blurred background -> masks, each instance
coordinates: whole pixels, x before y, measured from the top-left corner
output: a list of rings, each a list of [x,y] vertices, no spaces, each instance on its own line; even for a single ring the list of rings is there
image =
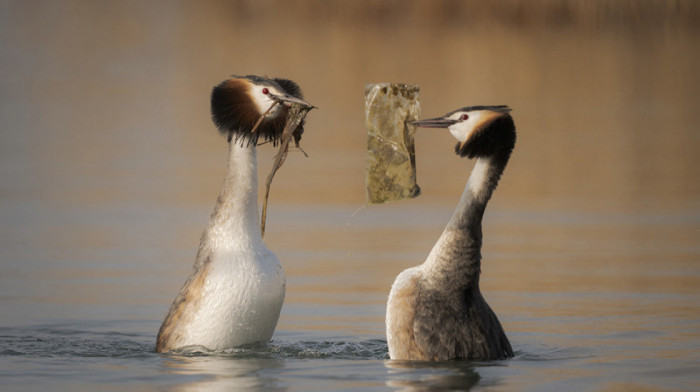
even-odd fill
[[[637,290],[697,294],[700,223],[700,131],[697,120],[700,102],[700,3],[693,1],[384,1],[257,1],[2,1],[0,5],[0,324],[9,325],[60,319],[143,319],[152,335],[191,267],[200,234],[218,195],[224,174],[227,146],[210,121],[209,96],[212,87],[232,74],[258,74],[292,79],[301,86],[308,101],[320,108],[309,113],[302,145],[310,158],[293,152],[273,183],[266,240],[283,261],[289,277],[288,294],[280,329],[331,329],[382,335],[384,302],[394,276],[402,269],[422,262],[455,207],[472,163],[453,154],[454,141],[446,131],[421,129],[416,138],[418,180],[424,194],[417,199],[363,208],[366,147],[363,91],[366,83],[396,82],[420,85],[423,117],[433,117],[467,105],[506,104],[512,107],[519,133],[515,152],[485,217],[485,284],[499,310],[517,307],[496,293]],[[267,175],[274,151],[266,145],[259,152],[260,176]],[[337,311],[338,303],[358,307],[351,311]],[[658,274],[670,268],[675,272],[660,279]]]
[[[691,0],[508,0],[484,1],[426,0],[282,1],[0,0],[0,370],[3,385],[18,390],[114,389],[114,381],[151,391],[154,386],[212,382],[226,388],[322,390],[438,385],[465,388],[476,383],[505,390],[697,390],[700,332],[700,133],[700,2]],[[364,87],[376,82],[419,84],[423,118],[438,116],[463,106],[507,104],[512,108],[519,135],[514,154],[485,215],[481,289],[507,331],[517,358],[494,364],[457,364],[457,369],[398,367],[385,359],[384,316],[387,294],[397,273],[424,260],[454,210],[473,163],[454,154],[454,140],[445,130],[419,129],[416,135],[417,180],[423,191],[419,198],[376,206],[365,206],[366,131],[364,127]],[[309,158],[293,151],[272,184],[265,240],[287,270],[287,295],[272,346],[258,358],[174,358],[152,354],[156,332],[170,304],[192,268],[198,242],[222,185],[228,148],[210,120],[210,89],[233,73],[290,78],[300,84],[308,101],[319,108],[308,115],[302,145]],[[269,145],[258,148],[260,178],[268,174],[274,152]]]

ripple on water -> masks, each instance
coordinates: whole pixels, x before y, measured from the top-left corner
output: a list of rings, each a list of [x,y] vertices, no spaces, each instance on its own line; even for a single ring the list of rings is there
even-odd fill
[[[56,326],[0,327],[0,356],[9,357],[82,357],[126,358],[153,357],[160,355],[154,352],[155,336],[148,334],[78,329],[73,326],[55,325]],[[193,346],[167,353],[166,356],[235,358],[242,359],[298,359],[389,360],[388,349],[386,340],[373,337],[328,336],[312,341],[307,335],[283,334],[277,335],[269,344],[253,344],[221,351],[213,351],[201,346]],[[588,358],[593,355],[590,349],[583,347],[561,347],[537,344],[529,344],[521,341],[512,361],[555,361]]]
[[[154,355],[152,341],[137,336],[115,332],[97,333],[77,330],[71,331],[65,330],[55,331],[48,329],[39,330],[35,329],[11,332],[4,328],[0,333],[0,356],[49,357],[137,357]]]
[[[578,347],[567,347],[563,348],[555,347],[543,347],[539,348],[528,348],[525,350],[519,350],[515,352],[513,360],[520,361],[556,361],[574,359],[587,358],[593,355],[589,349]]]
[[[154,351],[154,336],[142,334],[110,331],[89,331],[61,326],[37,326],[35,327],[14,328],[0,327],[0,356],[11,357],[98,357],[127,358],[150,357],[158,355]],[[328,337],[314,341],[305,336],[283,336],[273,339],[269,344],[253,344],[221,351],[213,351],[201,346],[191,346],[168,353],[167,356],[250,358],[277,359],[336,359],[351,360],[356,359],[389,360],[386,340],[369,337]],[[521,345],[512,360],[519,361],[551,361],[584,358],[593,355],[586,348],[576,347],[525,346]]]
[[[354,340],[341,340],[301,341],[286,341],[274,340],[267,344],[255,344],[219,351],[212,351],[200,346],[190,346],[171,353],[188,356],[225,356],[239,358],[287,358],[310,359],[388,359],[388,349],[386,340],[380,339]]]
[[[110,331],[102,332],[88,331],[57,326],[41,326],[39,327],[14,328],[0,327],[0,356],[49,357],[145,357],[157,355],[154,351],[155,336]],[[167,355],[181,355],[189,357],[204,356],[215,356],[237,358],[289,358],[312,359],[320,358],[351,359],[388,359],[388,350],[386,340],[369,338],[363,339],[348,338],[326,339],[317,341],[303,340],[295,340],[292,336],[281,339],[275,339],[268,344],[254,344],[221,351],[212,351],[200,346],[193,346],[172,352]]]

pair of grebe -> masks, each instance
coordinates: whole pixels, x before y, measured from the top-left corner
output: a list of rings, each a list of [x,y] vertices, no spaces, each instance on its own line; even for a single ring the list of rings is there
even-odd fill
[[[203,233],[193,270],[171,306],[158,334],[156,349],[160,353],[194,346],[217,351],[252,343],[270,341],[277,323],[285,293],[285,275],[279,260],[267,247],[262,239],[257,200],[257,173],[256,146],[259,139],[276,142],[282,134],[291,104],[307,105],[297,84],[287,79],[273,79],[250,75],[232,77],[214,88],[211,99],[212,120],[229,140],[229,164],[223,187],[208,224]],[[457,140],[456,153],[462,157],[477,158],[457,207],[442,235],[423,264],[403,271],[395,280],[389,296],[386,317],[387,338],[390,358],[402,360],[499,359],[513,356],[513,351],[498,319],[481,294],[479,287],[482,236],[481,221],[487,204],[509,160],[516,138],[514,123],[507,106],[472,106],[456,110],[441,117],[414,122],[420,127],[447,128]]]

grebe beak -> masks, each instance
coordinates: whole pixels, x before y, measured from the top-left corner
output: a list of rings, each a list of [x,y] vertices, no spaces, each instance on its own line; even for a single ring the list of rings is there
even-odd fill
[[[288,94],[283,94],[279,95],[270,93],[268,96],[275,101],[287,107],[290,107],[294,105],[298,105],[310,109],[316,108],[316,107],[303,100]]]
[[[438,118],[433,118],[415,121],[410,123],[419,127],[430,128],[446,128],[456,123],[456,120],[447,119],[443,117],[436,117]]]

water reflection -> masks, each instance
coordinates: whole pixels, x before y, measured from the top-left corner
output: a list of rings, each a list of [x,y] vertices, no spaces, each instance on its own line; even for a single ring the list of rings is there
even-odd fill
[[[286,365],[282,359],[272,358],[238,358],[227,356],[206,355],[208,356],[172,356],[163,362],[164,372],[177,374],[193,376],[199,380],[177,386],[172,390],[184,391],[282,391],[287,389],[279,385],[279,380],[275,375],[278,369],[282,368]]]
[[[469,390],[473,387],[478,384],[481,379],[480,375],[475,370],[475,365],[468,361],[452,361],[439,363],[427,362],[417,362],[395,361],[385,361],[385,365],[388,370],[388,378],[386,385],[400,391],[433,391],[456,390]],[[495,385],[491,382],[489,386]]]

